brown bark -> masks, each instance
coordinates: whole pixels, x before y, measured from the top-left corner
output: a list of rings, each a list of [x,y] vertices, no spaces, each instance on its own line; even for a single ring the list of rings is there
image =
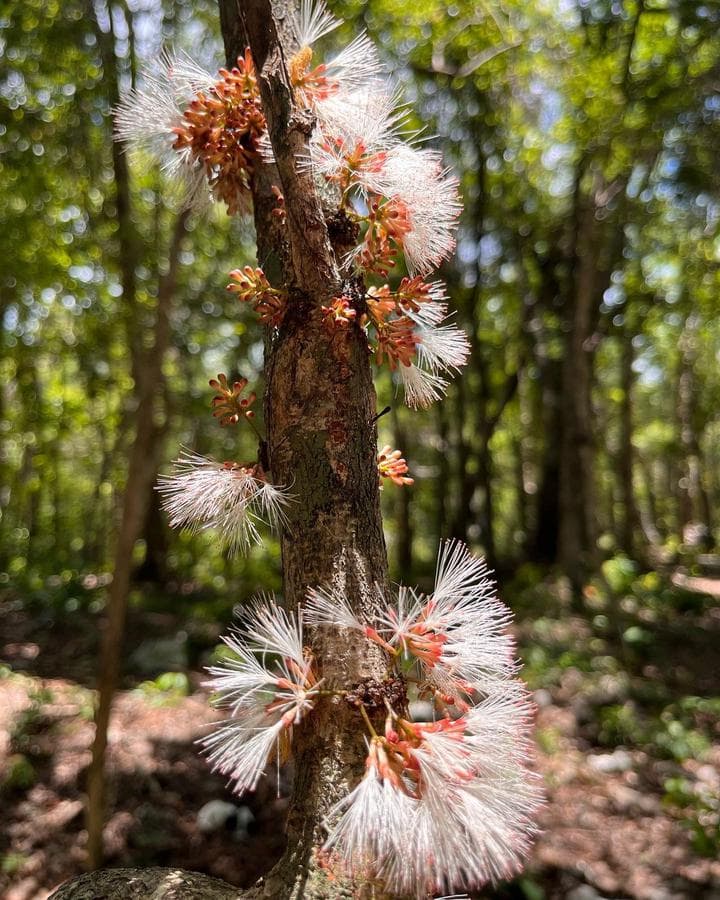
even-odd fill
[[[312,122],[304,112],[294,108],[276,23],[287,20],[286,3],[250,0],[239,7],[231,0],[220,0],[221,19],[228,61],[238,56],[246,41],[253,53],[276,164],[254,178],[253,191],[260,258],[269,257],[280,266],[289,297],[288,312],[277,336],[267,342],[265,367],[267,451],[274,483],[290,485],[295,498],[281,542],[285,603],[293,609],[301,605],[310,586],[332,583],[343,586],[355,610],[368,610],[377,592],[387,586],[387,562],[380,510],[376,461],[376,401],[366,340],[358,325],[334,339],[322,325],[319,308],[342,289],[362,304],[362,286],[350,280],[343,283],[312,177],[297,169],[297,159],[306,153]],[[357,713],[335,698],[319,706],[308,723],[297,730],[293,740],[296,776],[288,820],[286,854],[265,880],[265,897],[312,898],[349,896],[337,881],[330,881],[317,863],[314,851],[325,840],[323,821],[330,807],[350,789],[364,771],[363,729]],[[387,668],[382,655],[354,637],[325,632],[312,636],[313,647],[326,684],[347,686],[365,676],[383,677]],[[287,224],[285,236],[280,235],[267,198],[268,179],[277,176],[285,201]]]

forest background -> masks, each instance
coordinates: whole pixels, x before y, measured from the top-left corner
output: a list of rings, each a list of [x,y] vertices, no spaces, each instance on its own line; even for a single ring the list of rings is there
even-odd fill
[[[381,441],[402,449],[416,483],[382,492],[393,578],[428,584],[439,539],[454,535],[486,555],[497,574],[502,598],[513,608],[525,675],[538,700],[538,763],[550,788],[543,833],[526,875],[495,895],[534,898],[560,896],[704,897],[720,889],[720,722],[718,502],[720,498],[720,166],[720,6],[680,0],[454,2],[333,2],[345,39],[367,27],[409,102],[411,119],[460,177],[464,203],[456,257],[441,272],[473,347],[469,365],[442,402],[423,413],[404,409],[387,374],[378,381]],[[83,773],[88,761],[97,650],[142,392],[151,380],[155,398],[148,464],[162,473],[184,445],[216,458],[253,456],[253,436],[243,448],[210,418],[207,379],[222,371],[257,382],[263,349],[249,312],[224,290],[228,271],[254,261],[254,234],[220,209],[183,216],[158,171],[132,162],[113,144],[110,109],[166,44],[187,51],[212,71],[224,61],[214,2],[30,0],[8,4],[0,14],[0,658],[0,792],[6,815],[0,835],[0,887],[14,900],[38,897],[83,866]],[[110,864],[185,864],[248,885],[281,848],[283,801],[262,790],[217,830],[197,815],[209,800],[234,801],[191,744],[214,717],[199,683],[236,605],[279,584],[278,549],[271,538],[249,558],[225,556],[210,534],[171,533],[151,490],[140,541],[135,543],[124,677],[110,738],[111,812],[105,836]],[[158,306],[168,313],[170,349],[160,373],[153,356]]]

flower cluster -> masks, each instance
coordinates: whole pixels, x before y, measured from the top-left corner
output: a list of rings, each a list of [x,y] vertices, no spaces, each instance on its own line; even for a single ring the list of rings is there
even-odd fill
[[[288,754],[293,728],[314,707],[321,684],[314,673],[312,653],[303,644],[302,622],[298,617],[281,609],[273,597],[265,597],[258,600],[243,616],[243,630],[223,639],[230,652],[223,664],[208,669],[213,680],[208,683],[218,695],[220,705],[230,708],[230,719],[202,741],[214,768],[227,776],[238,793],[254,790],[268,763],[275,754],[281,762]]]
[[[374,619],[362,622],[352,611],[348,599],[338,592],[316,589],[310,593],[305,619],[309,624],[339,626],[354,629],[380,645],[407,671],[412,669],[421,694],[431,694],[441,706],[467,710],[475,691],[485,692],[513,677],[517,671],[513,641],[507,630],[511,615],[509,609],[496,597],[494,585],[484,561],[474,558],[461,542],[448,541],[440,548],[434,592],[428,597],[404,587],[399,590],[397,598],[390,598],[379,604]]]
[[[412,278],[403,278],[396,290],[392,290],[388,284],[369,289],[366,300],[367,312],[365,320],[378,364],[386,361],[392,371],[397,371],[404,389],[407,404],[414,408],[427,406],[442,395],[447,386],[447,376],[465,364],[470,351],[470,345],[464,332],[453,324],[443,324],[447,319],[447,301],[443,285],[438,282],[426,282],[420,275]]]
[[[270,285],[262,269],[247,266],[232,271],[228,274],[233,283],[227,285],[227,290],[237,296],[240,301],[252,303],[253,308],[262,324],[278,328],[284,317],[287,304],[287,297],[285,292],[274,288]]]
[[[447,173],[438,152],[402,141],[403,116],[396,94],[386,88],[376,50],[364,34],[327,63],[313,66],[314,44],[340,24],[328,12],[323,2],[302,2],[296,26],[290,73],[297,101],[313,110],[317,123],[305,162],[325,189],[333,189],[340,209],[361,226],[359,243],[348,254],[344,265],[369,277],[387,278],[403,260],[412,277],[404,278],[395,291],[386,284],[369,289],[360,322],[367,331],[376,362],[388,365],[404,388],[406,402],[413,407],[426,407],[444,394],[450,376],[467,361],[469,346],[466,336],[455,324],[447,324],[447,302],[442,284],[424,281],[422,277],[446,259],[454,248],[454,232],[460,210],[457,180]],[[347,306],[333,305],[332,313],[326,308],[326,323],[336,326],[340,312],[346,319],[353,314]]]
[[[378,471],[380,477],[381,491],[383,479],[389,479],[398,486],[413,485],[414,479],[408,476],[409,469],[406,461],[402,456],[401,450],[393,450],[389,445],[385,445],[378,453],[377,461]]]
[[[245,204],[248,193],[250,177],[259,157],[260,144],[267,127],[261,107],[253,61],[247,50],[245,56],[238,58],[236,67],[231,70],[220,69],[219,78],[207,93],[199,92],[184,111],[181,123],[173,128],[176,138],[173,149],[186,154],[204,169],[210,189],[215,199],[226,203],[230,215],[239,212]]]
[[[258,526],[263,523],[276,528],[285,522],[285,509],[291,498],[286,489],[272,484],[259,463],[241,464],[229,461],[221,463],[194,453],[183,452],[175,464],[174,472],[170,475],[160,475],[156,489],[162,494],[161,506],[168,514],[171,527],[186,527],[193,531],[215,528],[230,551],[245,551],[254,543],[260,543]]]
[[[143,85],[125,95],[115,112],[115,135],[132,149],[149,152],[175,182],[180,184],[186,205],[201,205],[209,196],[226,203],[230,214],[247,208],[249,181],[255,166],[259,163],[261,144],[266,131],[252,59],[247,51],[232,70],[221,69],[215,76],[204,70],[183,54],[164,54],[156,71],[144,72]]]
[[[244,377],[230,385],[225,374],[219,373],[216,379],[211,379],[208,384],[217,392],[212,401],[213,416],[218,419],[221,426],[226,426],[236,424],[243,418],[250,419],[254,417],[254,412],[251,408],[256,398],[256,394],[252,392],[243,398],[242,393],[247,386],[248,380]]]
[[[354,269],[367,276],[388,277],[403,256],[408,271],[422,275],[440,264],[454,249],[453,234],[460,208],[457,181],[446,172],[438,152],[402,141],[403,115],[396,96],[385,86],[376,49],[364,33],[327,61],[316,62],[314,45],[340,24],[321,1],[303,0],[293,24],[288,70],[297,103],[312,109],[317,123],[306,161],[322,184],[334,190],[339,208],[360,227],[360,240],[344,261],[349,276]],[[253,170],[268,158],[268,140],[252,58],[248,50],[232,70],[221,69],[214,77],[181,54],[164,56],[157,71],[144,74],[143,86],[126,94],[115,113],[116,136],[133,148],[144,148],[157,156],[168,173],[180,180],[189,203],[210,196],[225,203],[231,213],[245,209]],[[399,379],[410,407],[426,406],[440,398],[447,387],[447,377],[466,362],[468,341],[456,325],[441,325],[448,312],[441,284],[424,282],[417,276],[404,280],[392,296],[394,303],[379,303],[391,296],[388,285],[370,289],[367,312],[362,324],[370,328],[377,363],[387,362]],[[263,325],[280,326],[286,309],[286,294],[270,286],[261,269],[246,268],[231,272],[229,290],[253,305]],[[322,311],[329,331],[347,325],[357,311],[340,297]],[[409,282],[422,302],[404,308],[402,300]],[[273,212],[283,224],[285,220],[284,198],[278,186],[273,188],[279,203]]]
[[[352,307],[350,298],[346,295],[342,295],[333,299],[329,306],[322,306],[321,311],[323,318],[323,323],[330,334],[335,334],[338,330],[343,331],[347,329],[351,322],[355,320],[357,316],[357,311]]]
[[[310,713],[323,694],[344,697],[352,708],[358,708],[369,732],[365,777],[328,814],[329,836],[324,849],[327,866],[356,880],[380,881],[389,893],[414,896],[479,886],[517,871],[534,832],[533,817],[542,795],[527,762],[532,707],[522,684],[517,680],[513,641],[507,631],[510,612],[497,598],[486,566],[458,542],[447,542],[441,547],[433,593],[427,597],[402,587],[396,599],[381,599],[369,620],[357,617],[348,598],[336,589],[312,589],[302,613],[304,623],[318,628],[349,629],[384,648],[391,673],[383,696],[387,715],[384,729],[375,729],[356,685],[326,685],[320,692],[297,621],[268,605],[262,607],[262,635],[254,624],[245,640],[227,641],[238,657],[231,665],[212,669],[212,686],[232,709],[231,721],[206,741],[216,765],[242,790],[252,788],[288,727]],[[432,696],[437,715],[434,721],[411,722],[402,704],[409,686],[417,685],[418,696]],[[254,658],[258,650],[283,660],[284,674],[271,674]],[[292,625],[294,644],[287,639]]]
[[[357,880],[379,880],[392,895],[425,897],[436,892],[473,887],[514,875],[528,850],[533,831],[532,816],[539,802],[539,793],[525,766],[526,741],[520,736],[527,727],[531,709],[524,699],[507,695],[481,701],[468,715],[457,719],[445,718],[432,723],[413,723],[391,712],[383,734],[371,736],[364,779],[327,816],[335,822],[325,847],[333,851],[339,871]]]

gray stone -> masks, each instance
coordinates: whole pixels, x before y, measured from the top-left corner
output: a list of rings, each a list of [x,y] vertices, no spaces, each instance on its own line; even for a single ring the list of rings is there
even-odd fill
[[[625,750],[621,749],[617,749],[612,754],[604,754],[589,756],[588,763],[594,770],[603,774],[610,774],[628,771],[632,768],[633,764],[632,756]]]

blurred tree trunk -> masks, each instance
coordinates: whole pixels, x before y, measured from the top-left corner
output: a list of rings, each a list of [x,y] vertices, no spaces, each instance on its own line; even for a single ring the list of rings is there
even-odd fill
[[[595,203],[592,198],[584,196],[583,187],[586,166],[581,161],[576,177],[573,230],[573,249],[570,257],[572,266],[572,288],[567,297],[566,335],[562,377],[562,429],[560,439],[559,530],[558,561],[576,590],[580,588],[588,570],[592,568],[596,559],[596,518],[594,488],[594,444],[592,422],[593,340],[598,314],[598,250],[601,238]],[[599,187],[593,183],[592,196]]]
[[[186,212],[176,218],[168,251],[167,272],[159,278],[151,348],[141,338],[141,326],[137,305],[135,269],[139,253],[139,241],[131,215],[131,196],[127,160],[118,143],[112,141],[112,156],[115,180],[119,251],[118,262],[123,290],[123,310],[134,382],[135,434],[130,451],[119,526],[114,547],[113,579],[108,591],[105,626],[102,634],[98,681],[98,691],[92,757],[87,776],[87,804],[88,864],[90,868],[98,868],[103,862],[103,825],[105,817],[105,758],[111,707],[119,679],[134,547],[141,532],[149,492],[157,471],[157,401],[162,395],[163,363],[170,336],[169,314],[175,290],[181,245],[185,232]],[[103,66],[109,106],[114,107],[119,99],[117,63],[112,18],[107,32],[103,31],[90,4]]]
[[[453,519],[451,531],[452,537],[468,542],[468,530],[474,519],[473,502],[475,491],[475,481],[470,472],[471,449],[470,442],[466,432],[466,421],[469,416],[464,379],[458,379],[454,385],[454,404],[452,424],[454,428],[453,441],[455,448],[457,499],[453,513]]]
[[[149,582],[160,587],[167,583],[169,577],[167,559],[169,547],[167,523],[162,513],[158,492],[156,492],[153,478],[149,487],[147,500],[145,506],[146,511],[141,532],[141,536],[145,544],[145,556],[143,560],[134,572],[134,580]],[[165,429],[157,429],[152,441],[153,447],[157,448],[155,456],[159,458],[159,449],[162,445],[162,438]]]
[[[620,547],[626,551],[631,558],[642,561],[645,556],[642,538],[642,532],[634,484],[635,450],[633,443],[633,391],[635,380],[633,366],[635,357],[633,344],[634,330],[628,321],[629,312],[627,309],[625,315],[626,320],[621,335],[621,382],[622,398],[620,408],[620,430],[618,471],[623,513],[618,537]]]
[[[267,349],[265,368],[267,451],[274,482],[291,485],[296,501],[289,509],[290,524],[281,537],[284,596],[291,609],[300,606],[310,586],[331,583],[341,585],[357,611],[368,610],[378,592],[387,588],[387,562],[380,509],[377,469],[376,401],[367,344],[359,325],[352,328],[345,341],[331,341],[317,310],[342,288],[336,260],[347,248],[332,246],[311,173],[297,170],[296,161],[306,150],[310,124],[294,106],[277,30],[289,27],[287,2],[219,0],[228,66],[249,44],[254,58],[276,166],[263,165],[252,185],[259,258],[271,280],[279,262],[290,296],[288,311],[276,338]],[[347,888],[327,878],[314,852],[325,841],[324,818],[362,772],[366,752],[357,713],[335,697],[321,705],[309,726],[300,725],[294,738],[295,777],[288,820],[286,853],[265,881],[264,896],[276,898],[317,898],[346,896]],[[381,653],[345,633],[314,634],[312,643],[324,677],[331,686],[338,679],[351,684],[363,677],[383,678],[386,666]],[[283,190],[288,223],[283,236],[272,212],[275,202],[270,189],[274,182]]]
[[[160,280],[156,307],[153,345],[137,363],[135,390],[137,405],[135,417],[135,436],[130,452],[127,479],[123,493],[121,519],[114,550],[113,577],[108,593],[106,622],[102,636],[98,682],[98,700],[95,717],[95,735],[87,781],[88,803],[87,813],[88,861],[91,868],[98,868],[103,862],[103,826],[105,815],[105,757],[109,722],[112,703],[119,679],[134,547],[141,533],[148,499],[158,468],[158,449],[157,400],[162,395],[163,363],[170,340],[169,314],[175,292],[181,245],[185,232],[186,212],[176,218],[168,255],[169,261],[167,272]]]
[[[434,482],[435,488],[435,536],[438,543],[447,536],[446,531],[448,519],[448,493],[451,483],[450,450],[448,435],[448,424],[445,404],[439,402],[435,407],[435,411],[437,434],[437,442],[435,455],[437,468],[437,477]]]
[[[531,350],[538,373],[538,407],[535,411],[535,420],[538,425],[542,440],[541,458],[537,478],[537,495],[533,533],[528,542],[532,559],[542,563],[556,562],[558,551],[560,514],[559,509],[560,483],[560,436],[562,429],[562,361],[554,354],[552,336],[543,324],[545,318],[556,315],[563,298],[563,288],[559,275],[561,260],[557,250],[534,260],[540,277],[537,302],[538,312],[530,332],[533,337]]]
[[[640,519],[645,537],[655,552],[659,548],[663,540],[663,536],[660,532],[658,525],[659,521],[655,482],[652,464],[640,453],[637,460],[643,486],[644,503],[639,508]]]
[[[413,558],[413,535],[412,520],[410,514],[412,494],[410,490],[401,488],[395,492],[396,526],[396,565],[402,579],[407,581],[412,570]],[[404,453],[407,446],[407,435],[396,406],[393,406],[392,415],[394,448],[401,449]]]
[[[680,360],[677,391],[677,409],[681,452],[679,485],[679,537],[682,542],[686,526],[693,523],[701,528],[705,534],[697,536],[700,546],[708,548],[713,544],[713,528],[711,503],[704,482],[701,468],[703,455],[701,451],[697,423],[697,382],[695,368],[698,350],[698,336],[699,318],[695,315],[689,315],[686,320],[680,342]]]
[[[516,435],[513,442],[515,489],[516,496],[515,501],[516,519],[517,529],[522,538],[517,549],[522,557],[526,557],[528,529],[528,516],[527,493],[525,489],[525,454],[522,435]],[[522,425],[522,414],[521,416],[521,427]]]

